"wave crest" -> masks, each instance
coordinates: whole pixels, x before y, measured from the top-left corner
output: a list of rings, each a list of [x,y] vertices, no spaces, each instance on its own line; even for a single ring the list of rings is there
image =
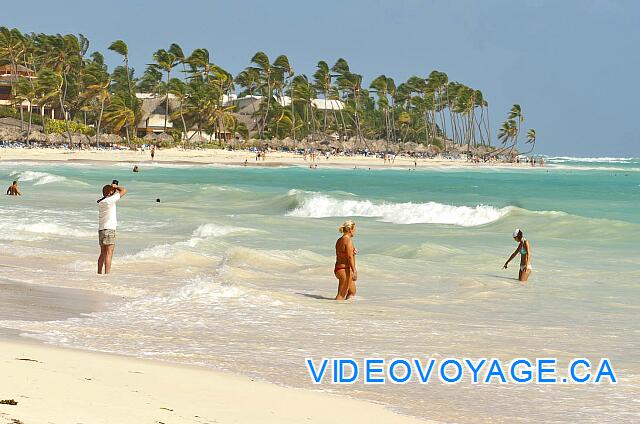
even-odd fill
[[[181,250],[188,250],[197,246],[202,242],[209,238],[221,237],[229,234],[241,232],[252,231],[248,228],[225,226],[209,223],[201,225],[192,232],[192,237],[185,241],[181,241],[171,244],[162,244],[153,246],[131,255],[124,256],[124,260],[128,261],[143,260],[150,260],[169,257],[174,255]]]
[[[423,223],[456,225],[467,227],[487,224],[498,220],[511,211],[512,207],[497,208],[486,205],[478,205],[474,207],[448,205],[435,202],[419,203],[389,203],[385,202],[376,204],[368,200],[342,200],[319,194],[307,195],[297,207],[286,214],[290,216],[313,218],[358,216],[378,218],[382,221],[398,224],[418,224]]]
[[[30,224],[22,224],[4,225],[0,227],[4,230],[8,230],[17,231],[40,234],[45,234],[63,236],[69,236],[81,238],[85,238],[97,236],[97,230],[94,232],[65,226],[53,223],[34,223]]]
[[[19,181],[24,182],[29,182],[33,181],[33,185],[42,185],[52,183],[65,181],[67,179],[64,177],[44,172],[32,171],[13,171],[10,175],[14,177]]]

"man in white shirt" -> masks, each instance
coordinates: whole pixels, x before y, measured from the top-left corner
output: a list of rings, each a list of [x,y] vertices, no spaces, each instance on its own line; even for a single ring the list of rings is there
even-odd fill
[[[117,225],[116,204],[126,193],[126,189],[117,185],[115,181],[113,185],[105,185],[102,190],[103,194],[103,198],[98,201],[99,215],[99,243],[101,251],[98,260],[98,274],[102,274],[104,269],[105,274],[110,273],[113,253],[115,247],[116,231]]]

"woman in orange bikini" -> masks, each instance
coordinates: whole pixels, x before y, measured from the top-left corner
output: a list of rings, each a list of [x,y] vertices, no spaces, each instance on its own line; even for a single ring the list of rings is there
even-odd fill
[[[338,290],[335,300],[342,300],[349,299],[356,295],[356,287],[355,282],[358,276],[356,268],[355,257],[357,250],[353,245],[352,240],[356,233],[356,227],[354,221],[348,220],[341,225],[338,230],[342,235],[337,241],[335,246],[336,250],[336,263],[334,269],[334,274],[339,281]]]

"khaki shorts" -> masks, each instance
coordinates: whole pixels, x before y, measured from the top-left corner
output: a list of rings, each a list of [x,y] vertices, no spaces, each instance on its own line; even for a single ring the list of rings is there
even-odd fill
[[[99,243],[101,246],[108,245],[115,245],[116,235],[116,230],[110,229],[102,229],[104,230],[99,230]]]

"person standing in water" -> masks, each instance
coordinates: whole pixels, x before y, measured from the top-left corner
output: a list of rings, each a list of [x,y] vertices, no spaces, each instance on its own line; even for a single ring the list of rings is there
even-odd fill
[[[336,252],[336,263],[334,269],[334,274],[339,281],[338,290],[335,300],[342,300],[349,299],[356,295],[356,287],[355,283],[358,277],[356,266],[355,256],[358,250],[353,246],[352,239],[356,233],[356,227],[354,221],[348,220],[343,223],[337,230],[343,235],[337,241],[335,246]]]
[[[114,180],[111,185],[105,185],[102,190],[103,198],[98,200],[99,216],[99,236],[100,254],[98,260],[98,274],[110,274],[112,259],[114,253],[117,223],[116,204],[126,193],[126,188],[118,186],[118,182]]]
[[[531,250],[529,241],[525,239],[522,230],[516,229],[513,233],[513,238],[518,243],[518,247],[505,263],[503,269],[507,269],[509,262],[517,256],[518,252],[521,256],[520,265],[518,280],[522,282],[527,282],[532,270],[531,261]]]
[[[21,193],[18,187],[17,181],[13,181],[12,185],[8,187],[7,192],[6,190],[6,195],[17,196],[21,196]]]

